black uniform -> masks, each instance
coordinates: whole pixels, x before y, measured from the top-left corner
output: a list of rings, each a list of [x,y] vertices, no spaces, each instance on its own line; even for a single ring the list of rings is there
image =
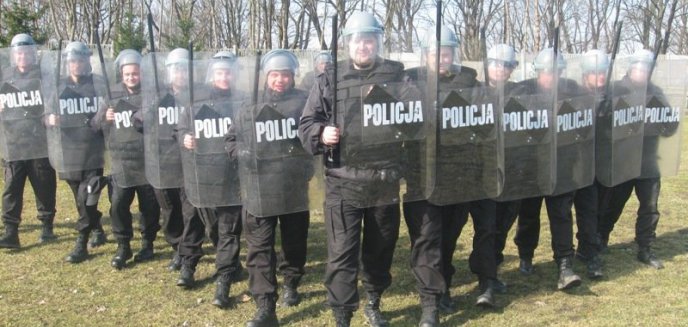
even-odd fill
[[[343,122],[342,136],[333,156],[339,161],[339,168],[326,168],[325,224],[328,238],[328,262],[325,279],[329,303],[334,309],[357,310],[359,303],[357,280],[359,269],[359,257],[362,264],[362,281],[369,298],[378,298],[391,284],[390,268],[399,231],[400,217],[398,180],[382,177],[397,174],[401,170],[402,154],[402,142],[379,145],[363,145],[361,139],[361,86],[402,81],[404,74],[403,65],[395,61],[379,60],[368,70],[355,70],[351,61],[338,62],[338,122]],[[329,66],[325,74],[320,75],[310,93],[299,127],[299,136],[304,147],[310,154],[323,154],[327,148],[321,143],[321,133],[324,127],[333,123],[332,96],[333,92],[332,85],[333,67]]]
[[[97,208],[97,204],[87,204],[89,180],[103,176],[103,169],[98,167],[103,167],[104,145],[104,140],[102,132],[92,127],[91,121],[97,112],[85,110],[79,113],[70,114],[66,111],[60,114],[58,105],[54,104],[50,111],[59,117],[61,145],[63,164],[68,171],[58,173],[58,177],[68,183],[73,194],[79,215],[76,228],[81,234],[88,235],[90,231],[99,227],[102,214]],[[87,98],[93,99],[97,98],[96,84],[103,85],[95,75],[78,76],[75,82],[70,76],[60,81],[59,85],[65,85],[65,89],[59,90],[59,100],[75,100]],[[96,100],[90,103],[95,106]]]
[[[46,131],[43,123],[43,104],[31,107],[5,108],[0,112],[3,135],[2,140],[13,143],[1,146],[8,152],[3,154],[2,165],[4,169],[4,185],[2,203],[2,217],[4,224],[18,226],[21,221],[21,214],[23,203],[24,187],[27,177],[34,191],[37,211],[37,217],[43,224],[52,225],[55,216],[56,192],[56,174],[47,157],[23,160],[14,160],[28,155],[32,158],[36,154],[42,154],[47,155]],[[4,72],[0,79],[3,83],[0,92],[39,90],[41,77],[39,67],[35,68],[23,73],[16,69],[10,72]]]
[[[301,81],[298,87],[299,89],[304,90],[308,92],[310,91],[315,83],[315,80],[320,73],[314,70],[305,74],[301,80]]]
[[[112,184],[110,196],[111,205],[110,214],[112,221],[113,233],[119,242],[128,242],[133,238],[132,215],[130,209],[134,196],[138,196],[139,209],[141,213],[140,228],[143,239],[151,243],[156,239],[157,233],[160,228],[159,220],[160,216],[160,208],[158,204],[152,186],[145,180],[144,153],[144,144],[140,111],[142,106],[141,101],[140,88],[131,93],[121,84],[116,84],[111,91],[112,101],[115,108],[115,112],[130,117],[129,122],[109,122],[104,119],[109,106],[102,106],[93,121],[94,126],[103,130],[107,140],[106,144],[110,153],[112,172],[111,178]]]
[[[615,186],[609,190],[609,201],[607,206],[600,202],[598,229],[602,244],[606,246],[609,236],[620,216],[627,201],[634,189],[639,202],[636,224],[636,233],[635,240],[640,249],[649,249],[656,236],[656,228],[659,220],[658,201],[661,184],[660,179],[661,172],[658,166],[658,146],[660,138],[673,135],[678,130],[678,122],[652,124],[645,122],[645,134],[643,138],[641,176]],[[648,100],[651,96],[663,103],[668,103],[661,89],[649,81],[647,88]],[[634,87],[626,75],[621,81],[615,83],[614,88],[624,88],[633,93]],[[661,133],[651,131],[657,129],[657,125],[662,125]]]
[[[571,191],[551,196],[541,196],[523,199],[521,205],[518,221],[518,227],[515,241],[519,249],[519,258],[532,260],[534,251],[538,244],[540,224],[540,209],[544,198],[546,204],[552,237],[552,248],[554,252],[554,259],[573,256],[574,252],[573,245],[573,217],[571,212],[575,191]],[[566,179],[568,176],[558,176],[573,174],[573,166],[578,162],[578,144],[573,144],[557,149],[557,178]],[[558,94],[561,98],[582,95],[582,91],[574,81],[560,81],[561,85],[567,85],[565,89],[558,90]],[[522,82],[527,92],[537,89],[535,78]]]
[[[302,90],[291,88],[281,94],[267,90],[257,105],[246,104],[233,125],[227,138],[227,149],[231,158],[239,160],[242,189],[243,220],[248,248],[246,263],[249,274],[249,289],[258,303],[263,299],[276,299],[277,291],[276,271],[279,270],[284,277],[284,285],[294,289],[298,286],[304,273],[307,254],[307,239],[310,216],[308,209],[308,182],[313,175],[312,157],[303,151],[296,136],[283,130],[283,139],[257,141],[256,125],[268,121],[289,121],[298,122],[307,99],[307,93]],[[275,251],[275,230],[279,220],[282,248],[279,267]]]
[[[178,138],[182,148],[182,160],[185,171],[185,188],[182,201],[184,224],[184,231],[178,249],[183,261],[194,267],[203,255],[202,246],[207,231],[212,235],[217,235],[217,239],[213,239],[217,249],[216,256],[217,276],[229,280],[230,276],[240,269],[239,255],[240,249],[240,237],[242,229],[240,205],[213,207],[194,207],[191,203],[190,196],[207,203],[222,202],[204,198],[215,196],[239,199],[239,182],[236,162],[231,162],[224,151],[224,135],[203,139],[196,139],[196,150],[192,151],[186,149],[183,144],[185,135],[194,133],[194,122],[198,120],[228,117],[234,120],[236,108],[228,102],[241,101],[244,97],[243,93],[207,88],[200,88],[195,96],[195,100],[208,101],[215,104],[214,108],[207,107],[187,109],[180,116],[178,127]],[[223,152],[215,151],[219,145]],[[207,153],[204,148],[210,149]]]

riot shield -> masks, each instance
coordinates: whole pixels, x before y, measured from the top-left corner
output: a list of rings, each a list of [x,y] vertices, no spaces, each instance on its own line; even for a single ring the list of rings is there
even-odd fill
[[[504,108],[502,124],[504,135],[504,164],[505,178],[503,191],[497,199],[499,201],[507,201],[551,194],[554,188],[556,173],[556,137],[554,121],[554,95],[548,92],[542,93],[537,93],[507,96]]]
[[[275,92],[268,90],[270,86],[263,80],[266,72],[261,72],[258,84],[262,87],[243,107],[236,122],[236,142],[241,190],[242,205],[250,213],[260,218],[309,210],[310,206],[309,194],[313,194],[311,187],[317,184],[310,182],[314,173],[315,158],[304,150],[297,135],[299,119],[302,113],[308,94],[305,90],[287,88],[283,91]]]
[[[179,65],[180,72],[173,74],[171,65],[166,65],[167,53],[150,53],[143,57],[142,66],[143,123],[144,133],[145,165],[146,178],[151,185],[158,189],[171,188],[178,188],[183,186],[183,177],[179,143],[177,139],[176,128],[179,117],[184,111],[183,99],[187,99],[188,88],[184,82],[188,77],[188,72],[183,68],[183,64]],[[180,82],[181,88],[172,88],[172,82],[174,77],[185,80]]]
[[[596,127],[596,162],[596,177],[601,184],[609,188],[640,176],[641,171],[644,121],[644,112],[647,83],[632,83],[626,73],[630,64],[630,58],[616,58],[613,69],[615,79],[612,83],[610,94],[605,94],[598,108]]]
[[[45,120],[47,124],[48,152],[51,164],[57,172],[64,174],[93,169],[102,169],[104,164],[104,139],[102,134],[94,125],[93,120],[103,99],[97,95],[103,93],[97,90],[104,88],[104,79],[97,73],[101,71],[99,62],[92,57],[83,59],[81,66],[70,63],[64,55],[56,52],[52,52],[43,54],[41,62],[42,90],[47,98],[45,108]]]
[[[655,65],[651,82],[648,86],[646,101],[644,125],[643,153],[640,178],[652,178],[677,175],[680,161],[681,145],[681,126],[682,114],[686,107],[686,92],[688,61],[684,59],[669,59],[661,57]]]
[[[27,160],[48,157],[46,129],[43,123],[44,103],[44,98],[41,88],[41,78],[39,57],[34,45],[13,47],[9,49],[0,49],[0,154],[4,160],[9,161]],[[17,52],[22,52],[21,57]],[[29,62],[21,62],[25,59]]]
[[[572,57],[567,59],[567,67],[563,76],[558,81],[558,86],[556,112],[556,132],[557,157],[556,182],[553,195],[570,192],[592,184],[595,176],[594,140],[595,110],[599,104],[598,95],[594,90],[585,89],[582,84],[582,76],[581,65],[583,57]]]
[[[142,97],[139,91],[130,93],[121,81],[120,72],[115,63],[110,60],[106,60],[107,75],[109,84],[110,92],[100,95],[106,101],[100,108],[96,119],[104,133],[106,148],[110,156],[109,173],[114,184],[122,188],[130,187],[148,184],[145,174],[144,155],[144,138],[140,119],[142,104]],[[114,120],[108,121],[106,117],[109,109],[113,110]]]
[[[493,88],[480,85],[472,88],[457,88],[440,93],[440,112],[430,117],[437,131],[428,138],[435,149],[429,155],[433,170],[434,182],[428,189],[433,190],[427,195],[428,201],[438,205],[445,205],[497,197],[502,191],[504,179],[504,147],[501,127],[503,100],[503,88]]]
[[[241,109],[241,105],[246,99],[249,79],[245,74],[251,70],[240,70],[241,63],[212,60],[194,60],[194,73],[200,73],[197,78],[198,82],[192,85],[193,103],[179,118],[178,136],[182,144],[181,156],[184,174],[184,187],[190,202],[197,207],[211,207],[241,205],[238,164],[236,160],[230,160],[225,147],[225,137],[234,121],[236,113]],[[190,145],[185,139],[193,140]]]

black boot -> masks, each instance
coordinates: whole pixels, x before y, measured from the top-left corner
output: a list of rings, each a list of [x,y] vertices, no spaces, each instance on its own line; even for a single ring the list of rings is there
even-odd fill
[[[270,327],[279,326],[279,322],[276,315],[276,299],[274,295],[262,295],[256,297],[256,301],[257,311],[254,316],[252,320],[248,321],[246,325],[248,327]]]
[[[51,221],[43,221],[42,227],[41,234],[39,239],[40,243],[46,243],[57,239],[57,236],[54,234],[53,229],[53,222]]]
[[[573,288],[581,285],[581,280],[579,276],[574,273],[573,268],[573,263],[572,256],[567,256],[557,260],[559,271],[558,290],[564,290]]]
[[[129,240],[118,240],[118,245],[115,256],[111,259],[111,266],[118,270],[124,268],[127,260],[131,259],[133,254],[131,249]]]
[[[150,260],[154,258],[154,256],[153,241],[145,239],[143,239],[142,242],[142,246],[141,250],[138,251],[134,257],[134,261],[137,262],[142,262]]]
[[[370,326],[375,327],[385,327],[390,325],[384,318],[381,313],[380,308],[380,295],[372,294],[368,293],[368,300],[364,308],[364,314]]]
[[[350,310],[339,308],[333,308],[333,314],[335,319],[336,327],[350,327],[351,320],[354,313]]]
[[[532,262],[532,258],[521,258],[520,261],[519,266],[519,270],[522,274],[527,275],[532,275],[534,272],[534,268]]]
[[[445,292],[441,294],[438,303],[438,308],[442,313],[449,314],[454,313],[456,310],[456,306],[454,302],[451,297],[450,291],[449,290],[445,290]]]
[[[5,226],[5,233],[0,239],[0,248],[9,248],[16,249],[20,247],[20,243],[18,235],[18,225],[6,223]]]
[[[475,305],[485,308],[491,308],[495,307],[495,301],[494,297],[495,289],[494,285],[496,280],[489,278],[480,278],[479,287],[481,294],[477,297]]]
[[[284,285],[283,288],[282,301],[282,305],[286,307],[297,306],[300,302],[300,295],[298,292],[296,287],[293,287],[289,285]]]
[[[171,272],[180,270],[182,265],[182,260],[179,254],[175,250],[175,252],[167,267],[167,270]]]
[[[598,255],[596,255],[592,257],[591,258],[584,261],[586,265],[587,273],[588,278],[593,279],[599,279],[604,277],[601,260]]]
[[[436,327],[440,326],[439,321],[439,313],[437,307],[424,307],[423,309],[421,318],[419,323],[419,327]]]
[[[179,278],[176,283],[176,285],[184,288],[189,289],[193,287],[195,282],[194,275],[196,268],[196,262],[190,262],[186,258],[181,261],[183,261],[181,269]]]
[[[88,232],[80,232],[76,240],[75,246],[71,253],[65,258],[66,261],[74,264],[79,263],[85,261],[88,257],[87,243],[88,241]]]
[[[107,241],[107,237],[101,225],[97,228],[93,230],[89,244],[90,247],[93,248],[98,247],[104,245]]]
[[[231,285],[231,281],[230,283],[231,278],[230,274],[226,273],[225,274],[221,274],[217,276],[216,283],[216,289],[214,297],[212,304],[220,308],[226,308],[230,306],[230,300],[229,296]]]
[[[664,267],[663,262],[657,258],[651,250],[649,246],[645,247],[640,247],[637,255],[637,259],[641,262],[645,264],[649,265],[656,269],[663,269]]]

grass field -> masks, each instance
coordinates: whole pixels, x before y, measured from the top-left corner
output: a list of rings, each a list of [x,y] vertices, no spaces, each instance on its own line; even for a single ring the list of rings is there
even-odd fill
[[[174,286],[179,273],[166,272],[165,267],[173,252],[160,235],[156,244],[157,260],[130,266],[122,271],[115,270],[108,265],[116,247],[111,235],[109,217],[103,217],[110,243],[91,251],[91,259],[76,266],[62,260],[72,247],[77,233],[73,229],[76,215],[71,196],[65,183],[59,181],[56,232],[59,238],[56,242],[44,245],[37,242],[41,226],[34,216],[33,194],[27,186],[24,220],[20,228],[21,250],[0,250],[0,326],[243,326],[252,316],[256,306],[243,295],[247,292],[247,281],[233,285],[231,292],[237,304],[233,309],[220,310],[210,304],[214,290],[214,255],[209,246],[196,274],[199,286],[189,291]],[[661,218],[657,232],[656,253],[666,263],[664,271],[648,268],[635,260],[634,225],[637,202],[632,197],[610,240],[610,251],[603,256],[606,276],[600,282],[584,278],[583,286],[568,292],[556,291],[556,269],[550,247],[549,228],[543,209],[541,242],[534,259],[536,274],[528,277],[519,274],[516,246],[510,241],[505,251],[506,259],[499,274],[509,287],[508,294],[498,296],[498,309],[484,310],[473,305],[477,292],[477,281],[467,268],[473,227],[466,225],[455,255],[456,274],[452,291],[459,304],[459,312],[441,317],[443,326],[471,325],[476,326],[688,326],[688,224],[685,219],[688,215],[688,152],[684,141],[683,162],[679,177],[664,178],[660,200]],[[309,239],[307,273],[300,289],[304,298],[297,308],[278,308],[278,316],[283,326],[333,326],[331,314],[325,304],[325,291],[322,283],[326,257],[325,233],[321,211],[313,213]],[[408,266],[409,244],[406,228],[402,225],[393,270],[393,284],[383,298],[383,310],[394,326],[416,326],[421,313],[413,277]],[[354,316],[353,325],[362,327],[365,323],[360,309]],[[575,270],[584,277],[585,267],[576,261]],[[137,234],[133,244],[136,251],[139,246],[140,238]],[[107,212],[107,201],[101,201],[101,211]],[[245,244],[241,246],[244,261]]]

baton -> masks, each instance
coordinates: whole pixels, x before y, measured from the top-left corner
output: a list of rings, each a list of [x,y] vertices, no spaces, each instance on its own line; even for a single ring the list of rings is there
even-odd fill
[[[260,64],[261,60],[262,52],[261,50],[257,50],[254,71],[254,81],[252,98],[252,102],[253,106],[256,106],[258,101],[259,76],[260,72]]]
[[[159,94],[159,82],[157,72],[157,59],[155,54],[155,50],[153,30],[153,19],[152,15],[149,10],[147,17],[147,21],[149,36],[150,51],[152,59],[154,81],[155,81],[156,94]]]
[[[332,38],[331,45],[333,61],[333,75],[332,86],[333,92],[332,114],[333,116],[332,125],[337,126],[337,120],[338,112],[337,107],[338,97],[337,93],[338,85],[338,30],[337,32],[338,24],[338,14],[334,14],[332,17]],[[329,168],[334,168],[339,167],[339,159],[336,155],[340,152],[336,151],[337,144],[329,146],[325,157],[325,165]]]
[[[193,72],[193,42],[189,42],[188,49],[189,53],[188,64],[188,75],[189,79],[188,83],[189,93],[189,108],[193,103],[194,99],[193,88],[194,79]]]
[[[108,99],[108,103],[111,102],[112,98],[111,93],[108,76],[106,71],[104,58],[102,49],[99,35],[97,30],[95,34],[94,34],[98,52],[100,62],[101,66],[101,71],[105,81],[105,86],[107,94]]]

